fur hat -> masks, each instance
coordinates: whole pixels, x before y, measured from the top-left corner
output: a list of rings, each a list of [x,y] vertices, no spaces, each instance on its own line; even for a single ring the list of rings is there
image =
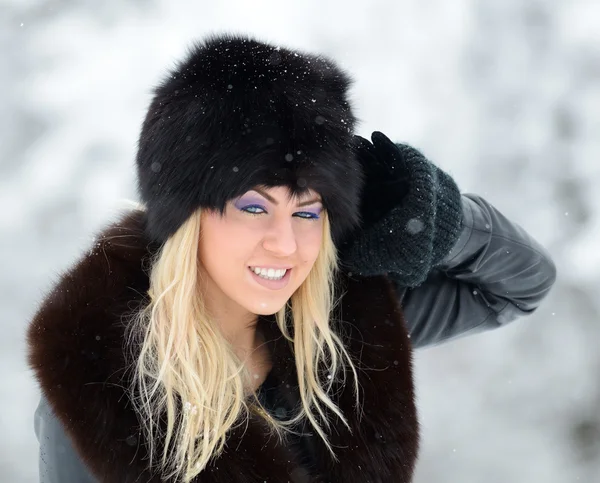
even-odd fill
[[[138,184],[140,195],[147,208],[147,231],[153,240],[163,242],[177,230],[198,207],[216,209],[223,213],[227,201],[257,186],[288,186],[294,195],[312,189],[320,194],[330,218],[335,244],[359,222],[359,201],[363,178],[361,166],[354,153],[352,136],[356,120],[346,94],[352,80],[329,59],[273,45],[238,35],[215,35],[193,45],[186,58],[174,68],[156,89],[140,134],[137,158]]]

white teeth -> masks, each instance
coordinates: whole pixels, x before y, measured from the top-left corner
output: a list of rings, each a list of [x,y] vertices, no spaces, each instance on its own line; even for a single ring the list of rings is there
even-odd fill
[[[252,271],[262,278],[273,280],[278,280],[282,278],[286,273],[288,269],[275,269],[269,268],[269,269],[257,267],[249,267]]]

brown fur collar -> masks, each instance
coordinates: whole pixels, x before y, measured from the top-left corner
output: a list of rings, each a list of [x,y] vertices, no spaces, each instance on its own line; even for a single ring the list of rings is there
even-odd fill
[[[133,212],[103,232],[92,250],[65,274],[43,303],[28,329],[29,360],[43,391],[84,461],[102,482],[158,482],[164,480],[148,472],[145,448],[141,441],[138,422],[124,391],[125,368],[123,315],[141,303],[148,287],[148,278],[143,268],[154,248],[144,234],[144,214]],[[391,285],[384,277],[357,280],[345,279],[346,291],[340,306],[345,328],[345,340],[352,355],[360,360],[359,377],[365,412],[359,419],[353,405],[352,384],[342,389],[336,402],[351,424],[352,433],[335,417],[330,438],[340,462],[334,463],[318,436],[314,436],[319,476],[300,476],[297,457],[291,449],[266,436],[264,422],[253,416],[246,428],[232,431],[225,452],[200,474],[195,483],[306,482],[411,482],[418,451],[419,433],[412,377],[412,355],[409,337]],[[272,345],[274,368],[279,379],[289,384],[292,392],[297,387],[293,357],[286,343]],[[280,335],[277,325],[260,321],[276,340]]]

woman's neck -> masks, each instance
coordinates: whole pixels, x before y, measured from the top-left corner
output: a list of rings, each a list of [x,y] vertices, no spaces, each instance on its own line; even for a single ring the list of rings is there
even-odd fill
[[[264,381],[272,367],[271,355],[263,333],[258,329],[257,324],[258,317],[254,315],[255,319],[252,323],[242,324],[238,324],[233,331],[233,327],[221,324],[221,329],[238,357],[244,364],[249,374],[249,380],[247,383],[247,392],[251,392],[257,390]]]
[[[247,390],[250,391],[256,391],[264,381],[272,368],[272,360],[268,345],[265,340],[264,336],[259,330],[255,330],[255,335],[253,348],[246,357],[240,357],[244,362],[250,377]]]

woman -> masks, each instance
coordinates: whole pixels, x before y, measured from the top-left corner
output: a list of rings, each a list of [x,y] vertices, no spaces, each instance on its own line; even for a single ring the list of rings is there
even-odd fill
[[[40,446],[40,478],[46,482],[152,482],[165,481],[222,482],[411,481],[418,453],[419,431],[412,376],[411,347],[432,344],[469,331],[502,324],[536,308],[555,279],[553,263],[537,243],[478,196],[461,196],[453,180],[409,146],[397,146],[380,133],[373,134],[373,143],[353,136],[355,119],[346,95],[350,80],[332,61],[238,36],[214,36],[197,45],[156,90],[141,132],[137,159],[139,190],[145,207],[126,214],[100,234],[94,247],[65,275],[43,303],[29,327],[30,362],[44,393],[35,418]],[[510,262],[494,254],[516,248]]]

